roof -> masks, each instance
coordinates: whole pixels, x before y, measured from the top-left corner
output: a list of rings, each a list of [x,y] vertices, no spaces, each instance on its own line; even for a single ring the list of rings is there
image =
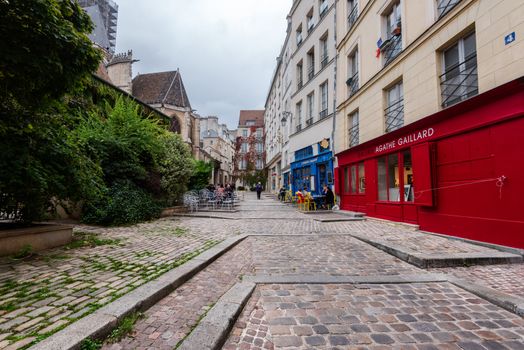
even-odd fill
[[[254,121],[256,126],[260,127],[264,126],[264,116],[265,110],[242,110],[240,111],[239,122],[239,127],[246,126],[248,121]]]
[[[140,74],[133,79],[132,90],[134,96],[149,104],[168,104],[180,107],[192,109],[180,74],[179,70],[174,71],[145,74]]]

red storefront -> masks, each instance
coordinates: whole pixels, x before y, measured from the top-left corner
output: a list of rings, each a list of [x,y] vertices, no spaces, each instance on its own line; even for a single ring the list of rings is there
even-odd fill
[[[339,167],[335,170],[337,193],[341,199],[341,209],[364,212],[369,216],[417,224],[424,230],[520,248],[524,248],[524,79],[520,78],[375,139],[337,154]]]

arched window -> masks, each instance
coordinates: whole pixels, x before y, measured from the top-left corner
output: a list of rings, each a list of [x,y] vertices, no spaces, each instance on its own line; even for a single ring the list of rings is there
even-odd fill
[[[171,120],[170,131],[176,133],[180,134],[181,132],[180,122],[179,122],[177,117],[175,116],[173,116]]]

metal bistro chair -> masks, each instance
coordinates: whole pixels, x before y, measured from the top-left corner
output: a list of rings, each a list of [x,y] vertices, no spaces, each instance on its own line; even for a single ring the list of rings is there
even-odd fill
[[[222,209],[225,208],[229,209],[227,210],[232,210],[233,208],[234,203],[234,199],[232,194],[227,194],[223,199],[221,205]]]
[[[214,193],[210,191],[208,195],[207,204],[207,208],[210,209],[210,207],[214,210],[217,208],[219,200],[218,199],[215,193]]]
[[[185,193],[183,197],[184,204],[191,212],[198,211],[199,207],[199,201],[198,197],[191,193]]]

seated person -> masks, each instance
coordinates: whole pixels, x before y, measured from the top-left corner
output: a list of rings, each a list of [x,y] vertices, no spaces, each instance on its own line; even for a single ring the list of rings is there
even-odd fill
[[[305,198],[302,192],[298,191],[296,193],[297,203],[303,203]]]

